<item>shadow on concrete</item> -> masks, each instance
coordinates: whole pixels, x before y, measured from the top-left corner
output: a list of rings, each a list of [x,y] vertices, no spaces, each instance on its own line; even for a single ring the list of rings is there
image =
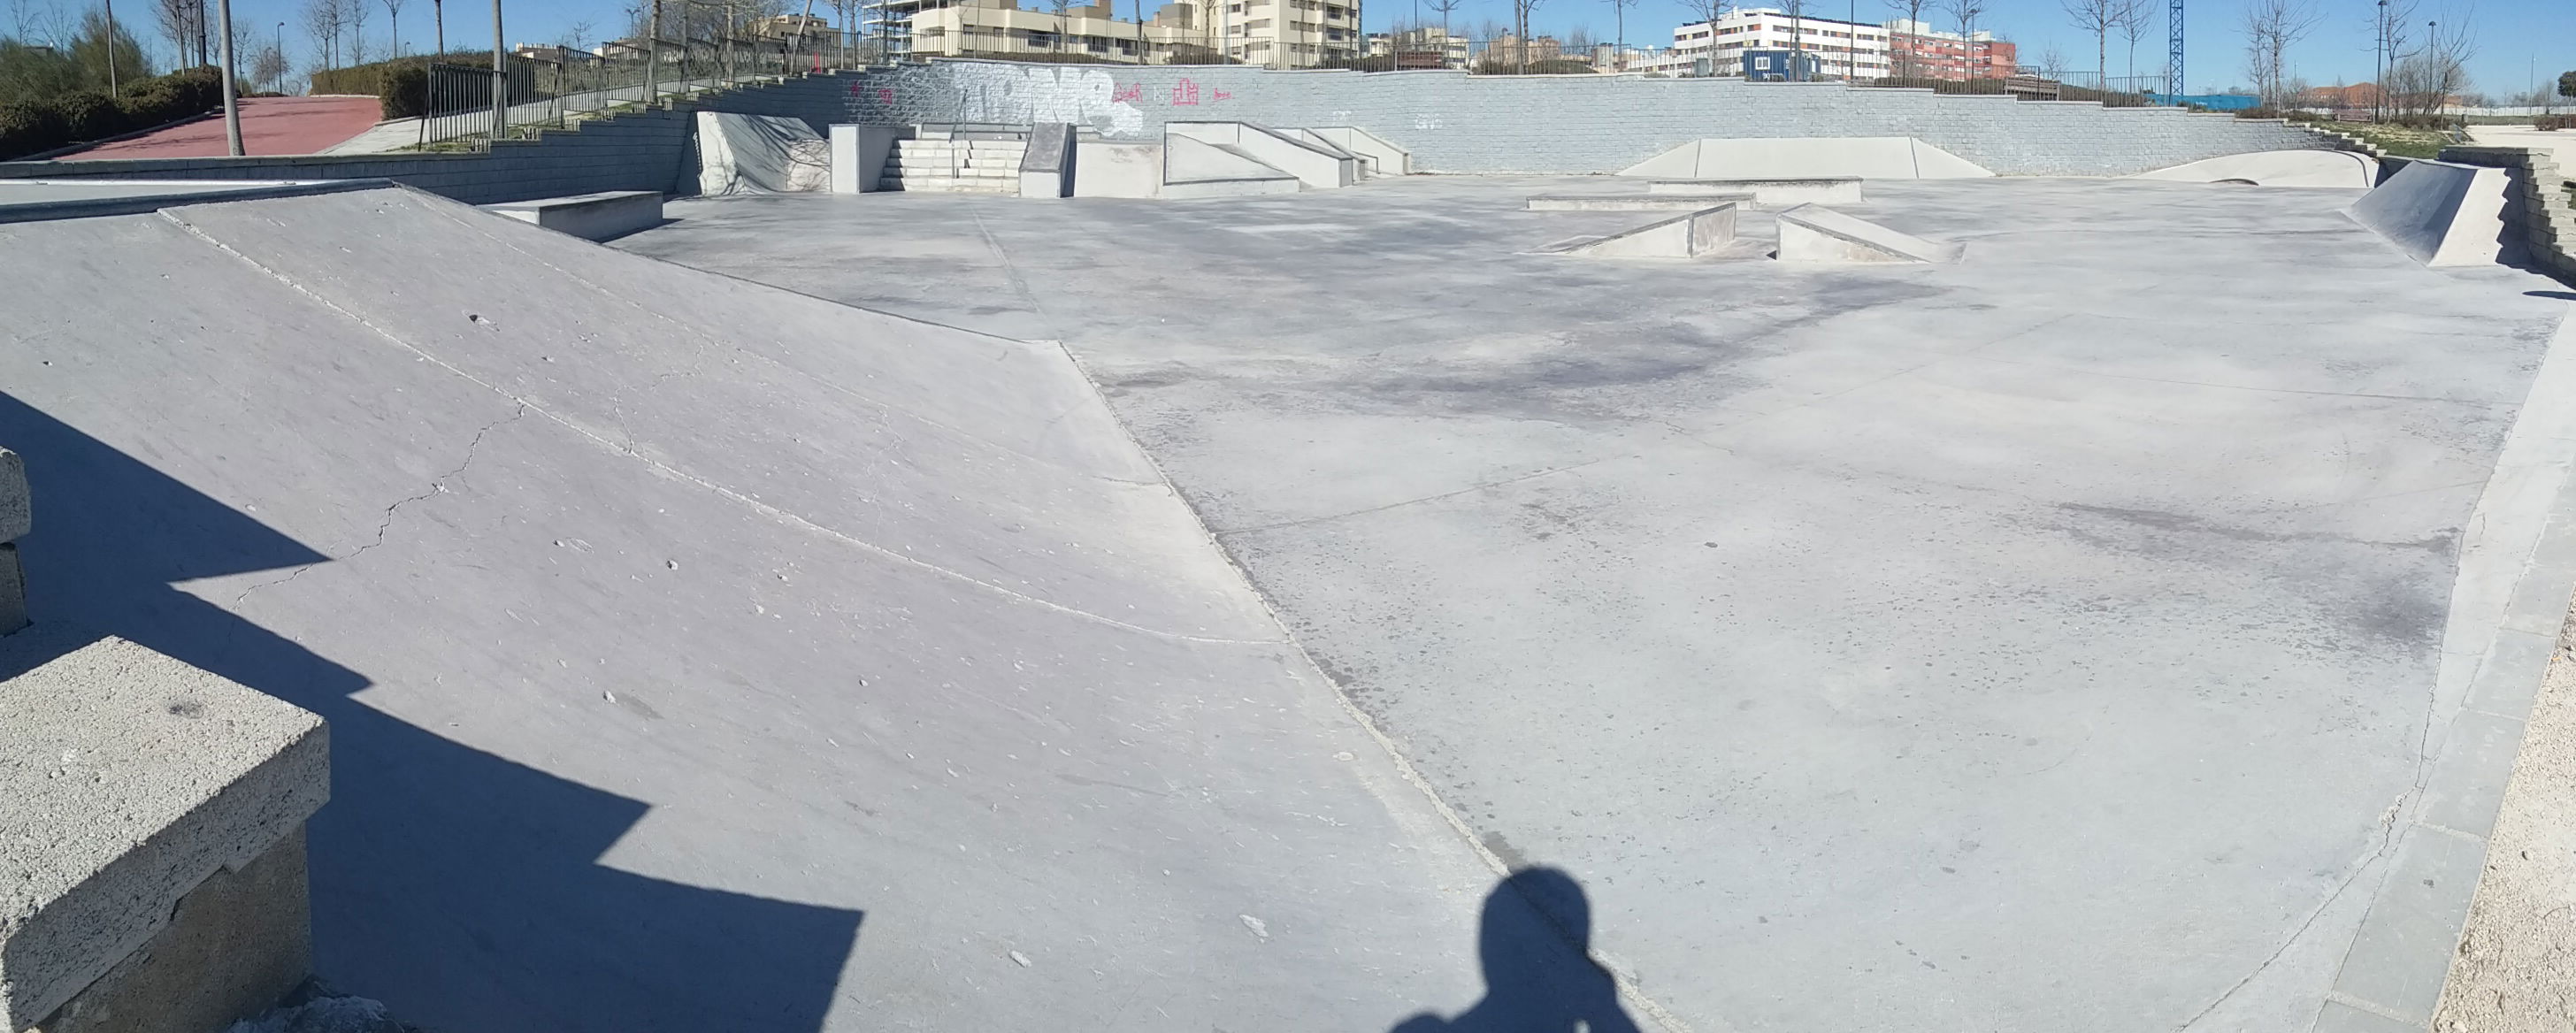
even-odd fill
[[[33,615],[124,637],[322,714],[333,737],[333,798],[309,826],[318,973],[340,991],[384,1000],[399,1019],[437,1030],[806,1033],[821,1028],[864,914],[662,882],[594,863],[649,807],[463,746],[351,700],[370,679],[172,586],[172,582],[328,561],[328,557],[7,395],[0,395],[0,443],[25,457],[35,509],[34,531],[20,541]]]
[[[1543,867],[1520,870],[1501,881],[1488,895],[1481,917],[1478,946],[1486,993],[1483,1000],[1446,1021],[1432,1014],[1417,1015],[1396,1025],[1390,1033],[1635,1033],[1639,1028],[1620,1004],[1613,979],[1587,955],[1590,928],[1589,903],[1578,882],[1560,869]]]
[[[2562,291],[2535,290],[2523,292],[2528,296],[2569,301],[2576,301],[2576,291]]]

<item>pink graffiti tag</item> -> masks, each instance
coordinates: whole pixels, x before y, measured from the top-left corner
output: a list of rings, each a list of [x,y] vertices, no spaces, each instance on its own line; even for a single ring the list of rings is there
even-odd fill
[[[1141,83],[1132,83],[1125,86],[1118,88],[1111,98],[1112,102],[1142,102],[1143,90]]]
[[[1214,89],[1212,95],[1212,101],[1223,101],[1231,98],[1232,94],[1221,89]]]
[[[1173,86],[1171,104],[1175,106],[1195,106],[1200,104],[1200,92],[1198,84],[1187,78],[1182,78]]]
[[[880,87],[877,92],[877,98],[880,104],[892,104],[894,100],[894,91],[890,88],[884,88]]]

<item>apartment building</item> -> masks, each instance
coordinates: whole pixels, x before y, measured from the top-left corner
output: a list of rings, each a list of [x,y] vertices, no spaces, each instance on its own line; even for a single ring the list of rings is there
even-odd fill
[[[1436,25],[1390,33],[1370,33],[1366,39],[1366,54],[1371,57],[1399,56],[1398,68],[1466,68],[1473,49],[1470,41],[1466,36],[1454,35]]]
[[[1745,51],[1797,50],[1811,54],[1816,74],[1827,79],[1873,79],[1889,75],[1889,29],[1882,26],[1806,16],[1796,17],[1775,9],[1752,8],[1733,11],[1715,20],[1678,26],[1673,32],[1673,48],[1650,63],[1651,70],[1671,70],[1674,74],[1743,75]],[[1698,71],[1701,58],[1707,61],[1705,73]]]
[[[1361,46],[1349,0],[1191,0],[1163,5],[1149,22],[1117,18],[1113,0],[1069,8],[1061,16],[1052,9],[1021,9],[1015,0],[877,0],[866,7],[868,30],[885,41],[890,57],[995,56],[1036,59],[1073,54],[1115,63],[1208,63],[1220,53],[1242,63],[1277,68],[1315,67],[1332,59],[1358,56]]]
[[[1925,23],[1900,19],[1886,23],[1892,71],[1885,74],[1914,78],[1955,80],[2008,78],[2017,71],[2017,46],[2011,42],[1997,39],[1988,31],[1968,35],[1938,30]]]

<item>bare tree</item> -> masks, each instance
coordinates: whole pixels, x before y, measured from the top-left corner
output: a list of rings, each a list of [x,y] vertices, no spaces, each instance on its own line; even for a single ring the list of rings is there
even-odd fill
[[[402,52],[399,34],[399,13],[407,0],[380,0],[389,15],[389,29],[391,37],[389,45],[390,56],[399,58]]]
[[[2387,0],[2386,3],[2375,5],[2373,31],[2376,38],[2378,65],[2374,72],[2374,112],[2386,111],[2387,78],[2391,67],[2404,52],[2411,39],[2411,28],[2417,24],[2418,0]]]
[[[369,5],[366,0],[341,0],[342,18],[348,34],[347,53],[351,66],[367,63],[365,28],[369,15]]]
[[[1511,0],[1515,25],[1513,32],[1515,42],[1517,74],[1527,74],[1532,16],[1535,10],[1545,0]]]
[[[283,92],[285,78],[290,69],[287,57],[277,42],[273,40],[262,45],[250,64],[251,79],[255,82],[267,81],[272,91]]]
[[[2248,70],[2254,79],[2257,93],[2266,106],[2279,107],[2285,100],[2283,89],[2287,51],[2313,31],[2320,19],[2310,0],[2248,0],[2241,26],[2247,42]]]
[[[1050,0],[1050,6],[1055,19],[1055,30],[1052,36],[1052,50],[1058,54],[1062,53],[1067,24],[1067,16],[1071,5],[1069,0]]]
[[[2387,75],[2390,101],[2400,116],[2427,117],[2441,114],[2453,96],[2467,91],[2471,85],[2465,66],[2474,53],[2466,17],[2454,23],[2435,22],[2427,25],[2424,41],[2417,49],[2394,62]]]
[[[1624,18],[1626,10],[1637,5],[1638,0],[1608,0],[1614,11],[1614,71],[1625,59]],[[1455,0],[1448,0],[1454,4]]]
[[[2063,81],[2066,77],[2066,55],[2058,51],[2055,46],[2039,52],[2039,61],[2029,67],[2039,72],[2041,78]]]
[[[304,27],[313,40],[315,51],[314,71],[325,71],[338,67],[339,43],[342,28],[341,17],[341,0],[305,0],[302,14]]]
[[[1728,13],[1732,6],[1732,0],[1681,0],[1681,6],[1694,20],[1694,24],[1703,24],[1712,28],[1707,45],[1707,56],[1713,66],[1716,56],[1716,38],[1714,32],[1714,22]]]
[[[2155,21],[2155,15],[2161,7],[2153,0],[2118,0],[2120,11],[2113,28],[2121,34],[2127,44],[2126,77],[2128,84],[2127,92],[2143,92],[2136,89],[2136,46]]]
[[[1974,25],[1984,12],[1983,0],[1942,0],[1942,10],[1951,15],[1960,27],[1962,52],[1974,59]]]
[[[1931,0],[1891,0],[1889,6],[1891,11],[1901,12],[1909,25],[1902,35],[1909,37],[1901,52],[1897,54],[1897,73],[1900,77],[1911,78],[1919,73],[1918,55],[1921,30],[1927,27],[1922,20],[1923,12],[1930,6]],[[1896,46],[1898,33],[1891,33],[1890,44],[1892,49]]]
[[[158,0],[155,11],[159,29],[172,41],[175,65],[183,67],[196,63],[191,60],[197,45],[202,39],[200,24],[204,16],[204,0]]]
[[[2103,88],[2106,68],[2108,34],[2120,23],[2127,0],[2061,0],[2061,6],[2071,25],[2081,31],[2095,36],[2097,44],[2097,61],[2094,71],[2096,75],[2095,88]]]

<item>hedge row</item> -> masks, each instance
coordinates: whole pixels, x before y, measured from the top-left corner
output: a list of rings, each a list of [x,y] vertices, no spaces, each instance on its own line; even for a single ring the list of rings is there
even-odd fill
[[[77,91],[44,99],[0,104],[0,160],[7,160],[147,128],[210,111],[221,106],[221,77],[217,68],[206,66],[124,83],[114,96],[98,91]]]

